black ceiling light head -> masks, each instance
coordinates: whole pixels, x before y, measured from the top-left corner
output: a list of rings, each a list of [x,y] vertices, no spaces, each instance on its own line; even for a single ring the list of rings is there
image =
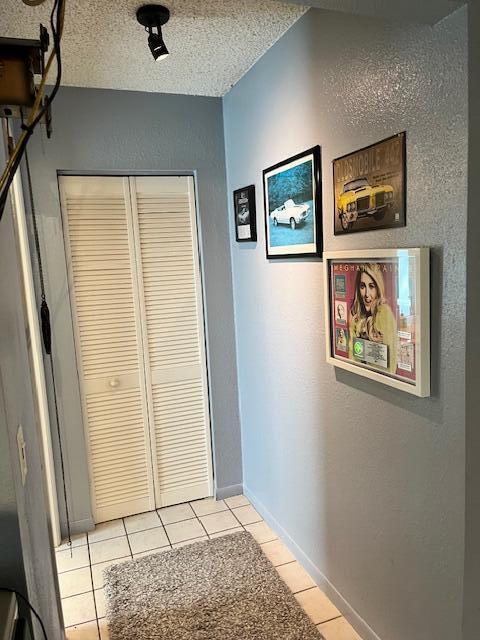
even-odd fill
[[[137,10],[136,14],[138,22],[142,25],[149,34],[148,41],[148,45],[155,60],[159,61],[170,55],[162,37],[161,27],[168,22],[170,15],[169,9],[161,5],[150,4],[142,6]]]

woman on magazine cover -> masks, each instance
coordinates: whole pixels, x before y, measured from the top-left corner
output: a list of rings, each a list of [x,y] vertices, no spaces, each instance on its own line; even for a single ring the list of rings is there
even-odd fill
[[[350,331],[349,350],[349,358],[353,360],[353,338],[358,337],[367,340],[387,345],[388,365],[387,370],[391,373],[395,373],[397,366],[397,325],[395,317],[385,297],[385,288],[383,276],[378,264],[362,264],[356,274],[355,287],[355,294],[350,311],[349,327]]]

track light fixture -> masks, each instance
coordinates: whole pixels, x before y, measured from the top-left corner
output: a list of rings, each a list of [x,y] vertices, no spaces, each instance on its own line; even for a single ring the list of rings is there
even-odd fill
[[[141,7],[137,10],[136,14],[138,22],[143,26],[148,33],[148,44],[155,61],[163,60],[169,53],[162,36],[161,27],[168,22],[170,15],[169,9],[161,5],[148,4]]]

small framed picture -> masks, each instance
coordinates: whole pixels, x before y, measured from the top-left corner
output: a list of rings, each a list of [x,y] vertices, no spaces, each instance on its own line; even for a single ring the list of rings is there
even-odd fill
[[[325,296],[325,308],[327,361],[332,365],[421,397],[430,396],[429,256],[429,248],[356,250],[344,252],[324,252]]]
[[[240,189],[233,192],[235,224],[236,242],[252,242],[257,240],[256,217],[255,186],[251,185]]]
[[[379,142],[336,159],[333,162],[334,198],[334,235],[342,235],[348,233],[406,226],[406,132],[402,132]]]
[[[265,218],[266,240],[266,258],[289,258],[315,256],[321,255],[323,248],[321,175],[321,151],[319,146],[316,146],[264,170],[263,175]]]

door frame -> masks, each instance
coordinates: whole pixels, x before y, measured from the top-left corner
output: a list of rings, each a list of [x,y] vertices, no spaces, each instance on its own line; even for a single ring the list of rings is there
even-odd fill
[[[11,189],[11,198],[13,215],[23,286],[22,296],[24,303],[30,334],[30,343],[29,356],[32,368],[31,379],[37,413],[37,422],[42,450],[41,454],[43,462],[44,474],[51,527],[53,546],[58,546],[61,542],[61,529],[59,511],[59,500],[56,481],[52,439],[52,424],[48,404],[44,361],[38,311],[38,305],[32,268],[32,258],[29,244],[23,186],[21,171],[17,170],[14,177]]]

